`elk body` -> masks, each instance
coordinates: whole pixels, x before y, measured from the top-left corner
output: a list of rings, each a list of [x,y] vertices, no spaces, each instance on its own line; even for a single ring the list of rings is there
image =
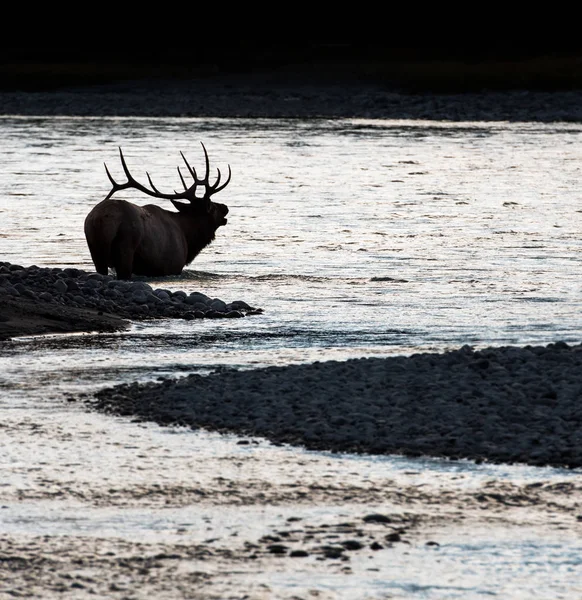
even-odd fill
[[[105,164],[106,172],[113,186],[106,198],[92,209],[85,219],[84,231],[93,262],[98,273],[107,275],[109,267],[114,268],[118,279],[130,279],[132,274],[148,276],[177,275],[208,245],[215,239],[216,230],[227,223],[228,206],[211,201],[211,196],[226,187],[231,177],[230,165],[227,180],[220,186],[221,174],[219,168],[214,184],[209,183],[209,158],[203,143],[206,172],[204,178],[199,178],[196,172],[188,163],[184,155],[180,153],[193,179],[192,185],[187,186],[179,167],[178,171],[184,190],[170,194],[161,192],[154,186],[150,174],[146,173],[151,189],[137,182],[130,173],[120,147],[121,162],[127,181],[120,184],[115,181]],[[178,212],[167,210],[155,205],[138,206],[125,200],[110,199],[117,191],[133,188],[156,198],[170,200]],[[196,195],[199,186],[204,187],[202,196]]]

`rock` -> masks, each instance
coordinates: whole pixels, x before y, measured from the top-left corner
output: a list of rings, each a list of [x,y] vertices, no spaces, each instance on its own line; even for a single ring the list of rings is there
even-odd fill
[[[369,523],[391,523],[392,519],[385,515],[376,513],[372,513],[363,517],[363,521]]]
[[[132,290],[140,290],[146,292],[150,292],[150,294],[153,290],[152,287],[148,284],[144,282],[139,281],[135,281],[130,283],[130,286]]]
[[[227,309],[232,310],[238,310],[242,309],[247,310],[251,310],[252,306],[251,308],[246,302],[240,301],[235,301],[227,305]]]
[[[136,290],[133,294],[132,292],[131,298],[132,302],[139,304],[147,304],[148,300],[148,298],[144,290]]]
[[[217,298],[215,298],[209,303],[209,307],[214,310],[223,313],[227,312],[227,306],[225,302]]]
[[[323,546],[321,549],[323,554],[326,558],[335,559],[343,557],[344,548],[341,546]]]
[[[272,544],[266,547],[269,553],[280,555],[286,554],[288,550],[288,547],[282,544]]]
[[[208,296],[202,293],[198,292],[193,292],[189,294],[188,299],[184,300],[190,303],[192,303],[201,302],[206,305],[209,305],[211,300]]]
[[[188,302],[187,300],[183,303],[187,305],[188,305],[189,309],[192,310],[196,310],[205,312],[208,310],[208,306],[205,304],[201,302]]]
[[[347,550],[357,550],[363,548],[363,544],[360,542],[356,540],[346,540],[340,543]]]
[[[60,279],[59,279],[55,282],[54,286],[58,293],[63,294],[68,290],[68,288],[67,284],[64,280]]]
[[[171,299],[171,293],[165,290],[158,289],[153,292],[156,297],[163,301],[170,301]]]
[[[148,304],[158,304],[162,302],[162,300],[156,295],[152,292],[148,292],[150,293],[146,293],[146,296]]]

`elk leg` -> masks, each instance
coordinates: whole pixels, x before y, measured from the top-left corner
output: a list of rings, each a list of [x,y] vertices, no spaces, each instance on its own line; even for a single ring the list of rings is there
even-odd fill
[[[95,266],[96,272],[102,275],[108,275],[108,263],[107,256],[96,249],[90,247],[90,252],[92,260]]]
[[[104,265],[97,265],[97,263],[95,263],[96,267],[96,272],[102,275],[108,275],[109,270],[106,264]]]
[[[125,243],[116,243],[114,241],[112,254],[113,256],[113,266],[115,269],[118,280],[127,280],[131,279],[134,255],[134,249],[132,245],[128,244],[126,239]]]
[[[131,279],[132,272],[133,256],[133,252],[125,252],[117,255],[114,266],[118,280],[127,280]]]

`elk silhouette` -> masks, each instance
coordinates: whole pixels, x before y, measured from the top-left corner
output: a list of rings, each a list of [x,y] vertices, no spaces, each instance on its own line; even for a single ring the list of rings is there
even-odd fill
[[[188,187],[178,166],[177,168],[184,190],[180,192],[164,193],[156,189],[148,172],[146,173],[151,189],[137,182],[130,173],[121,149],[119,148],[121,162],[127,181],[123,183],[116,183],[105,164],[106,173],[113,186],[106,198],[92,209],[85,219],[84,228],[86,240],[97,272],[106,275],[109,267],[114,268],[118,279],[131,279],[131,275],[155,276],[178,275],[207,246],[215,239],[216,230],[227,223],[226,215],[229,211],[226,205],[211,201],[212,196],[226,187],[231,180],[231,170],[228,164],[228,179],[220,186],[221,174],[218,168],[215,183],[209,183],[209,159],[205,146],[201,143],[205,157],[205,176],[200,179],[181,151],[180,153],[194,182]],[[133,188],[156,198],[170,200],[178,212],[171,211],[152,204],[141,207],[124,200],[111,199],[112,194],[128,188]],[[203,196],[196,196],[198,186],[203,186]],[[177,200],[187,200],[187,204]]]

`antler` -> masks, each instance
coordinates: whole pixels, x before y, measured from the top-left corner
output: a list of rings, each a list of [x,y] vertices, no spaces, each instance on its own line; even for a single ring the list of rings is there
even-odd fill
[[[164,199],[175,200],[183,199],[192,202],[197,202],[202,201],[209,203],[212,195],[220,191],[226,187],[230,181],[231,177],[231,172],[230,165],[228,165],[228,179],[220,186],[221,174],[220,169],[217,168],[217,180],[211,185],[209,181],[209,158],[204,144],[201,142],[202,147],[205,155],[205,162],[206,172],[204,177],[199,179],[194,168],[190,166],[183,153],[180,153],[194,181],[192,185],[188,187],[183,177],[179,167],[177,167],[178,173],[184,187],[184,191],[180,192],[175,192],[172,194],[161,192],[155,187],[148,172],[146,173],[151,189],[150,189],[136,181],[130,173],[123,155],[121,148],[119,148],[121,162],[125,174],[127,178],[127,182],[121,184],[115,181],[109,171],[106,164],[104,165],[107,175],[113,186],[111,190],[105,199],[109,199],[116,192],[124,189],[133,188],[153,197]],[[204,185],[205,190],[203,196],[200,198],[196,196],[196,191],[199,185]]]

